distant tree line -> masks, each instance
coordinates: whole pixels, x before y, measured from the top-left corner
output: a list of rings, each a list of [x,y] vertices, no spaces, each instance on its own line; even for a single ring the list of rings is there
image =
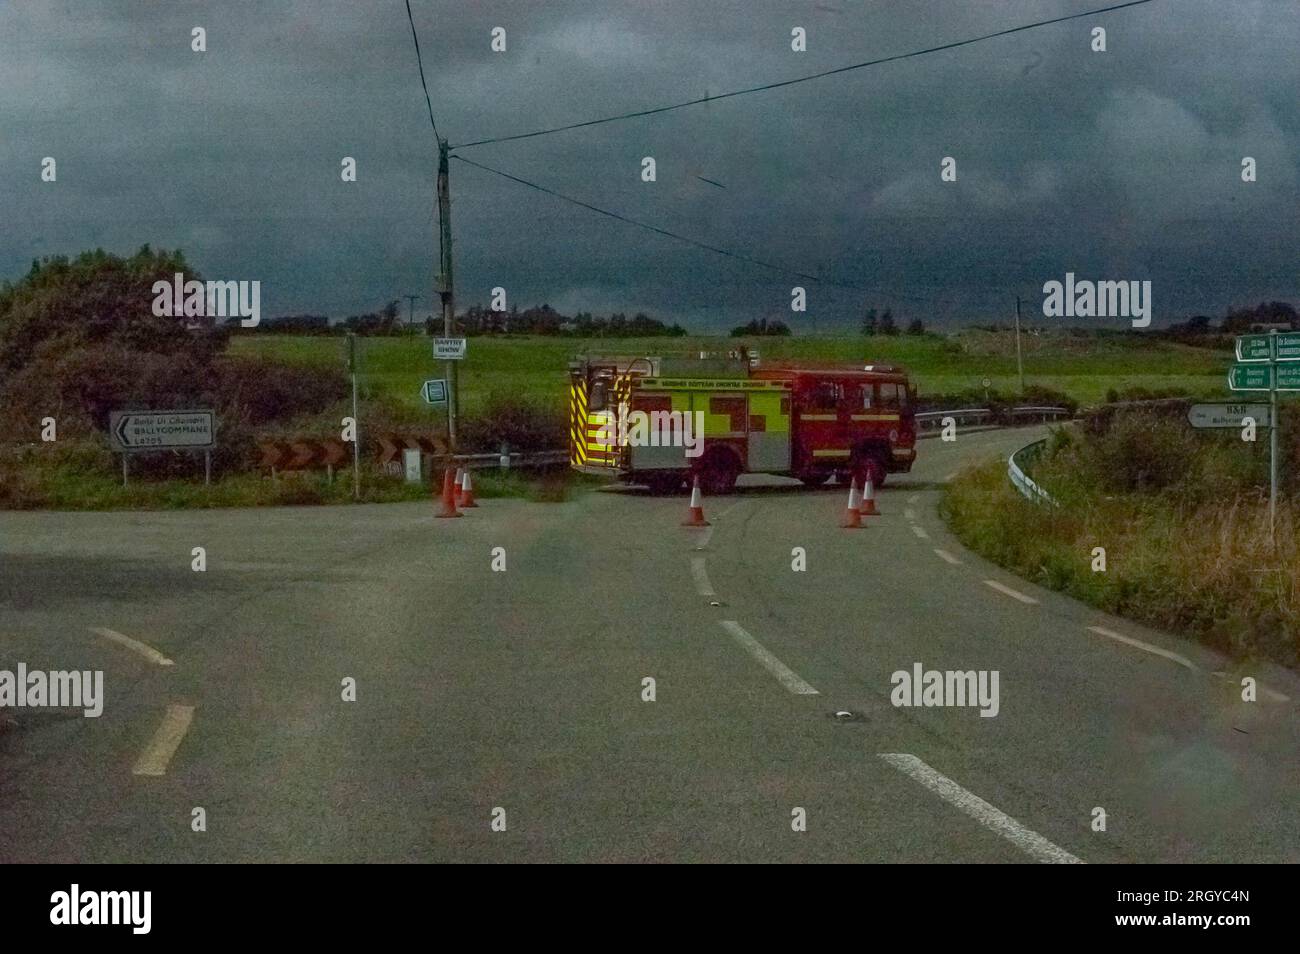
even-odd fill
[[[766,318],[752,320],[745,325],[734,327],[730,333],[730,337],[763,336],[789,336],[793,333],[788,326],[779,320],[770,321]]]
[[[636,337],[683,336],[687,332],[677,324],[670,325],[639,312],[630,317],[620,312],[602,318],[585,311],[568,317],[545,304],[520,311],[517,307],[507,311],[493,311],[478,305],[471,306],[456,317],[457,333],[469,336],[510,334],[585,337]],[[400,302],[395,299],[376,312],[350,316],[333,324],[327,316],[312,314],[286,315],[262,320],[260,330],[284,334],[315,335],[339,335],[351,332],[364,336],[395,336],[409,333],[411,329],[401,312]],[[441,335],[445,327],[439,315],[418,322],[419,329],[430,335]]]
[[[880,315],[875,308],[869,308],[866,313],[861,323],[860,330],[863,335],[868,337],[877,335],[896,336],[900,334],[900,329],[892,314],[892,310],[888,308]],[[908,323],[906,334],[910,336],[919,336],[925,334],[924,322],[919,318],[914,318]]]
[[[684,336],[687,331],[675,323],[669,325],[642,312],[630,316],[620,311],[605,317],[582,311],[570,317],[545,304],[521,310],[516,306],[507,311],[494,311],[478,305],[472,306],[456,318],[460,331],[468,336],[502,334],[584,337],[637,337]],[[442,319],[432,317],[427,323],[431,333],[442,334]]]
[[[1171,337],[1194,338],[1221,335],[1234,335],[1249,332],[1260,327],[1275,327],[1286,330],[1295,330],[1300,327],[1300,315],[1290,303],[1280,301],[1262,302],[1255,306],[1230,309],[1217,325],[1209,315],[1195,315],[1182,322],[1171,324],[1164,332]]]

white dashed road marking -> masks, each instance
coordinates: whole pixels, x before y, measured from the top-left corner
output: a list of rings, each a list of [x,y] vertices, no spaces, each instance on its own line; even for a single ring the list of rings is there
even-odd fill
[[[704,557],[692,557],[691,562],[691,571],[697,591],[702,597],[716,597],[715,592],[708,577]]]
[[[698,535],[694,549],[697,551],[701,551],[705,549],[711,539],[714,527],[710,526],[703,529],[699,536]]]
[[[1037,604],[1039,601],[1034,598],[1021,593],[994,580],[985,580],[984,583],[992,588],[1025,604]]]
[[[1039,835],[932,768],[915,756],[898,753],[881,753],[879,757],[938,796],[1013,844],[1022,851],[1039,862],[1062,864],[1081,864],[1085,862]]]
[[[915,512],[912,508],[908,507],[904,511],[905,520],[906,519],[909,521],[913,521],[917,518]]]
[[[1132,638],[1098,626],[1088,626],[1088,630],[1108,638],[1147,652],[1170,660],[1192,671],[1197,671],[1198,667],[1184,656],[1161,648],[1146,642]]]
[[[174,665],[173,661],[151,647],[145,644],[112,630],[104,628],[91,628],[91,632],[125,647],[142,656],[155,665],[166,666]]]
[[[727,620],[719,622],[747,652],[772,673],[785,688],[794,694],[807,695],[816,695],[820,693],[790,669],[760,644],[735,621]]]
[[[943,549],[935,548],[934,551],[937,555],[947,562],[953,565],[961,565],[961,561],[950,553]]]
[[[163,776],[172,757],[184,738],[193,718],[194,706],[172,705],[168,706],[163,719],[148,746],[138,759],[133,769],[133,775],[156,777]]]
[[[922,527],[918,525],[912,525],[911,529],[916,536],[921,539],[929,539],[929,536],[926,530]]]

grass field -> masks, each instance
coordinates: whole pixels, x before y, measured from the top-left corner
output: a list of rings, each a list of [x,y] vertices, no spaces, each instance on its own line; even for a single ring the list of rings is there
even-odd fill
[[[1022,336],[1026,383],[1060,389],[1084,404],[1103,403],[1108,390],[1141,387],[1152,389],[1180,388],[1195,396],[1221,396],[1231,355],[1137,336],[1105,338],[1042,333]],[[993,389],[1013,393],[1017,387],[1014,339],[1011,334],[971,331],[950,337],[930,336],[747,339],[767,359],[850,362],[889,362],[907,366],[922,394],[949,393],[979,387],[983,378],[990,378]],[[467,358],[460,366],[462,411],[473,415],[493,392],[522,396],[560,408],[565,400],[567,360],[582,351],[646,354],[686,353],[735,347],[739,339],[720,338],[582,339],[520,336],[470,338]],[[385,338],[363,338],[359,344],[363,395],[381,396],[411,408],[422,406],[418,393],[422,380],[443,376],[442,363],[433,361],[431,340],[423,337]],[[252,334],[238,337],[230,345],[233,354],[255,354],[280,362],[342,368],[345,344],[342,339]]]

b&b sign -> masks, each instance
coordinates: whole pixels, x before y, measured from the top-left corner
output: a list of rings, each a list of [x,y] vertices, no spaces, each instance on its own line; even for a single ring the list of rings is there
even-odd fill
[[[1249,404],[1198,404],[1190,407],[1188,413],[1188,421],[1195,428],[1243,428],[1246,417],[1252,419],[1258,427],[1271,427],[1271,410],[1269,405]]]

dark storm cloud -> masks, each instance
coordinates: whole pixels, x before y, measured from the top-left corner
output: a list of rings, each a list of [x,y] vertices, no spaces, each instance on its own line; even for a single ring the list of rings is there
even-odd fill
[[[1141,7],[1003,37],[980,44],[658,116],[463,150],[472,159],[669,230],[871,291],[839,291],[742,264],[612,221],[459,163],[452,167],[459,303],[483,302],[497,284],[520,306],[545,301],[563,310],[646,310],[704,328],[762,315],[787,318],[790,286],[809,285],[810,313],[794,320],[826,330],[872,304],[909,316],[955,319],[1003,318],[1016,293],[1031,295],[1069,269],[1093,277],[1153,280],[1156,319],[1297,294],[1298,171],[1300,7],[1283,0],[1158,0]],[[344,316],[412,291],[431,299],[436,244],[432,221],[433,144],[402,2],[26,2],[0,5],[0,276],[17,277],[33,256],[96,247],[181,246],[208,277],[262,280],[265,313],[312,310]],[[801,75],[1103,5],[1100,0],[725,2],[721,0],[413,2],[439,130],[455,143],[587,119]],[[59,160],[58,184],[39,182],[39,161],[48,154]],[[1242,184],[1239,165],[1246,154],[1259,160],[1259,182]],[[341,157],[358,158],[359,182],[339,181]],[[1089,50],[1091,27],[1107,28],[1109,53]],[[957,158],[958,182],[939,182],[939,160]],[[791,27],[808,30],[808,53],[790,52]],[[658,183],[639,181],[640,159],[657,159]],[[190,52],[192,27],[207,29],[208,53]],[[508,53],[492,53],[489,32],[507,30]]]

